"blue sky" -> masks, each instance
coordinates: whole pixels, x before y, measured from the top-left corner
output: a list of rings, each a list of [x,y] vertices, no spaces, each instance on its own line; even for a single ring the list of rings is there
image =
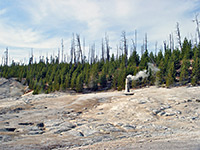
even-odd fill
[[[200,0],[0,0],[0,56],[2,57],[7,46],[9,49],[9,57],[15,59],[16,61],[25,60],[27,61],[32,47],[33,48],[35,58],[37,58],[41,55],[47,55],[57,54],[57,49],[61,47],[61,39],[64,39],[64,53],[70,57],[69,52],[72,33],[76,33],[80,34],[81,38],[85,38],[86,44],[86,53],[87,55],[88,46],[94,43],[96,44],[96,48],[100,51],[101,39],[108,33],[113,54],[116,52],[116,45],[119,44],[121,37],[121,32],[126,31],[128,40],[129,48],[131,44],[131,38],[134,38],[134,31],[137,30],[138,34],[138,53],[140,53],[140,48],[146,32],[148,35],[148,41],[149,51],[154,50],[155,43],[158,42],[158,48],[161,48],[163,41],[169,39],[169,34],[174,33],[174,39],[176,39],[176,22],[180,22],[180,27],[182,38],[186,37],[191,38],[191,35],[195,36],[196,27],[194,22],[192,22],[196,13],[200,13]]]

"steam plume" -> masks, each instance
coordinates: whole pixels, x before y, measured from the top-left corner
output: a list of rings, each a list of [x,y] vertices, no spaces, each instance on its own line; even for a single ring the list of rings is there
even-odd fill
[[[140,79],[138,78],[143,78],[143,79],[148,77],[149,75],[149,71],[151,70],[153,74],[154,74],[160,70],[159,68],[155,67],[152,63],[148,63],[148,72],[147,70],[139,71],[135,76],[129,75],[128,74],[127,78],[129,81],[136,80]]]
[[[151,63],[148,63],[148,69],[151,69],[152,72],[155,73],[161,70],[155,66]]]

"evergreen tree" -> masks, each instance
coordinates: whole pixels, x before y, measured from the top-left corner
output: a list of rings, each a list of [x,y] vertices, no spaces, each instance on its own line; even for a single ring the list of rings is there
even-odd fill
[[[192,78],[192,82],[191,80],[192,85],[197,85],[200,79],[200,61],[198,57],[197,57],[193,65]]]
[[[76,85],[77,72],[75,71],[72,76],[71,81],[71,88],[74,89]]]
[[[149,74],[149,75],[147,79],[149,81],[149,85],[154,85],[156,79],[154,74],[150,68],[148,72]]]
[[[166,86],[169,87],[173,85],[175,81],[175,71],[174,62],[173,61],[169,63],[170,65],[169,66],[169,70],[167,76],[166,82]]]
[[[129,74],[133,75],[135,71],[136,67],[137,66],[132,65],[128,65],[127,70],[127,74]]]
[[[71,82],[70,75],[68,73],[65,78],[65,87],[68,88],[70,87],[70,80]]]
[[[150,62],[155,64],[156,60],[155,61],[155,57],[152,51],[149,56],[150,60]]]
[[[178,49],[174,49],[172,53],[172,56],[171,57],[174,62],[175,70],[178,70],[180,67],[180,60],[181,62],[180,55],[181,55],[179,50]]]
[[[182,46],[181,56],[182,60],[185,56],[186,59],[190,59],[192,55],[192,51],[191,47],[192,47],[191,41],[188,41],[187,38],[185,38]]]
[[[92,70],[91,68],[91,72],[88,86],[89,86],[90,89],[95,91],[96,90],[98,89],[98,79],[99,77],[98,72],[98,68],[97,64],[94,64]]]
[[[103,71],[102,74],[100,76],[100,83],[101,87],[104,87],[102,88],[106,87],[107,84],[106,75]]]
[[[148,50],[147,49],[143,55],[142,54],[141,60],[139,66],[141,70],[146,69],[147,69],[149,60]]]
[[[164,58],[161,50],[158,52],[158,56],[156,58],[156,64],[159,65],[161,60]]]
[[[139,64],[139,56],[136,51],[133,51],[133,52],[130,57],[128,61],[128,65],[131,66],[129,65],[138,66]]]
[[[188,69],[190,64],[188,60],[187,61],[187,57],[186,54],[182,62],[181,68],[180,79],[180,83],[181,81],[184,85],[186,82],[186,81],[190,80],[188,79],[189,77],[189,70]]]
[[[112,83],[112,87],[113,89],[117,89],[118,81],[118,71],[117,69],[114,73]]]
[[[118,85],[117,86],[119,91],[125,88],[125,85],[126,71],[125,65],[126,64],[122,63],[119,69],[118,80]]]
[[[83,90],[83,75],[81,74],[79,75],[78,75],[76,83],[76,91],[78,92],[82,92]]]
[[[194,61],[196,58],[200,58],[200,43],[198,47],[195,46],[193,49],[194,56],[193,57]]]
[[[170,67],[170,62],[175,60],[173,58],[172,60],[171,54],[171,50],[167,48],[165,51],[164,58],[164,74],[165,72],[164,76],[168,76],[168,74],[167,74]]]
[[[165,75],[164,70],[165,72],[164,67],[164,60],[162,59],[160,60],[159,69],[161,69],[157,72],[156,73],[156,84],[155,82],[156,86],[159,86],[165,83],[165,79],[164,76],[165,78],[164,73]]]

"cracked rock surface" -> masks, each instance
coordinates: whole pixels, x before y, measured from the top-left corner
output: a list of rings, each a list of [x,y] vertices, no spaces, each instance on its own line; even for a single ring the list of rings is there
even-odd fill
[[[34,96],[14,97],[1,97],[0,102],[0,149],[17,149],[21,150],[34,149],[72,149],[76,150],[89,149],[111,149],[115,150],[140,149],[188,149],[196,150],[200,148],[200,87],[179,87],[169,89],[161,88],[151,87],[141,89],[133,90],[134,95],[125,95],[121,92],[114,91],[112,92],[105,92],[86,94],[78,94],[72,95],[65,93],[61,93],[43,94]]]

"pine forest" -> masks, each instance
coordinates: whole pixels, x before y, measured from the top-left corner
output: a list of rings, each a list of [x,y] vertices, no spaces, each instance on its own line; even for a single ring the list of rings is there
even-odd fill
[[[142,78],[132,82],[131,87],[136,88],[153,85],[166,87],[188,85],[198,85],[200,82],[200,44],[196,39],[196,43],[186,38],[181,42],[180,32],[177,24],[178,47],[174,48],[174,43],[171,38],[168,45],[165,41],[162,49],[155,52],[148,50],[147,41],[147,35],[145,35],[145,41],[141,49],[141,53],[140,55],[136,49],[136,40],[132,40],[132,46],[128,48],[126,33],[122,32],[121,47],[117,48],[117,55],[112,54],[110,47],[108,35],[102,39],[101,49],[95,50],[95,45],[91,45],[88,57],[84,56],[80,39],[80,37],[77,33],[76,38],[72,38],[70,51],[71,59],[69,62],[64,62],[59,56],[47,58],[41,58],[39,62],[33,62],[33,56],[29,58],[29,64],[20,64],[13,61],[11,65],[3,64],[0,67],[0,77],[9,78],[15,78],[22,82],[35,92],[33,94],[48,93],[56,91],[62,91],[73,90],[77,92],[99,91],[112,89],[115,90],[123,90],[125,85],[125,79],[128,74],[135,75],[140,71],[148,68],[148,62],[152,63],[160,69],[156,74],[152,73],[150,69],[148,78],[142,79]],[[101,54],[101,58],[97,57],[95,53],[98,50]],[[121,51],[121,54],[118,52]]]

